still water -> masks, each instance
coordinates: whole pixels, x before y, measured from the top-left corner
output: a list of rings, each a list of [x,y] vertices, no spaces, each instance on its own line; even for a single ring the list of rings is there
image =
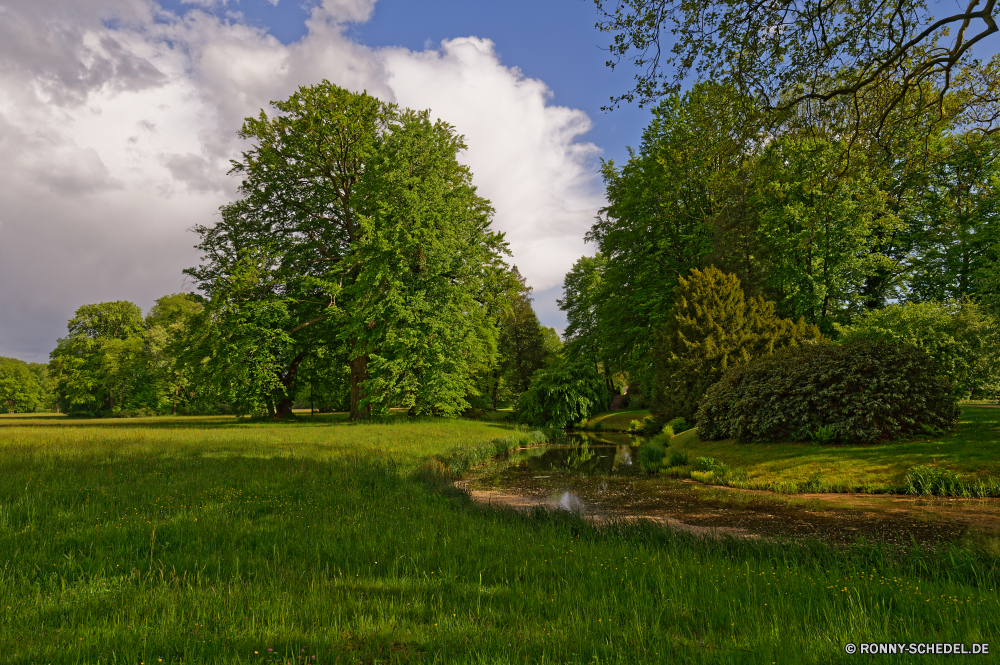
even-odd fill
[[[516,452],[503,461],[489,466],[459,483],[478,502],[527,509],[539,506],[554,510],[571,510],[593,521],[650,519],[676,530],[710,536],[816,538],[839,545],[854,542],[860,537],[908,545],[913,538],[922,543],[960,540],[969,530],[995,532],[1000,521],[1000,502],[995,500],[921,499],[906,497],[859,495],[784,495],[705,486],[695,482],[645,473],[636,459],[641,439],[622,434],[578,434],[557,440],[550,445]]]

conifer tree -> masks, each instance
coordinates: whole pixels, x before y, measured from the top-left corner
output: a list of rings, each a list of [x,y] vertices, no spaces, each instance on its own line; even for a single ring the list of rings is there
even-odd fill
[[[783,347],[796,345],[805,340],[820,340],[822,336],[818,328],[802,319],[797,322],[777,316],[774,303],[758,297],[747,299],[737,276],[709,267],[703,271],[693,268],[688,279],[681,277],[675,291],[675,300],[666,324],[654,332],[654,359],[656,372],[652,403],[652,411],[693,421],[701,396],[731,367],[774,352]]]

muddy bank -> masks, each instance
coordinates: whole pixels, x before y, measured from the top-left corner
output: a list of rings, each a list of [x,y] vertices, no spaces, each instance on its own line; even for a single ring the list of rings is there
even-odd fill
[[[616,446],[596,445],[557,445],[513,455],[506,463],[492,466],[458,483],[476,502],[525,509],[541,506],[554,510],[572,510],[597,523],[610,519],[650,519],[676,530],[708,536],[728,535],[751,538],[816,539],[839,545],[854,543],[860,537],[899,545],[952,543],[967,538],[995,538],[1000,536],[1000,499],[959,499],[847,494],[781,495],[767,492],[707,486],[688,480],[644,474],[633,461],[634,447],[625,443]]]

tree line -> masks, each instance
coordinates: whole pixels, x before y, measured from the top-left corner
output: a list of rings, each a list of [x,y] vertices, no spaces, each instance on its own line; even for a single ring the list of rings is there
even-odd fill
[[[678,280],[710,265],[736,277],[747,297],[772,302],[777,316],[816,327],[825,338],[835,338],[870,314],[906,304],[953,303],[943,308],[988,317],[998,313],[1000,144],[996,137],[965,126],[959,113],[947,118],[925,112],[919,122],[902,123],[913,109],[898,108],[899,127],[893,137],[858,132],[846,103],[827,105],[824,117],[787,112],[778,123],[773,113],[752,112],[731,86],[703,81],[684,94],[668,94],[655,107],[641,143],[623,166],[605,161],[602,171],[609,200],[586,237],[598,248],[594,257],[582,257],[566,276],[561,306],[567,314],[567,352],[599,363],[607,372],[627,376],[631,393],[644,394],[646,403],[654,402],[658,356],[656,335],[674,321]]]
[[[411,415],[450,415],[511,405],[526,390],[533,374],[557,356],[562,343],[553,329],[541,327],[531,305],[531,290],[516,268],[508,264],[509,249],[503,235],[490,229],[493,209],[472,184],[472,174],[456,157],[466,146],[453,127],[422,112],[399,108],[365,93],[353,93],[324,81],[273,104],[273,113],[247,118],[239,134],[252,145],[232,165],[231,174],[241,178],[240,199],[222,207],[216,224],[195,226],[202,261],[186,271],[195,291],[161,297],[145,316],[137,305],[119,300],[80,307],[51,355],[50,380],[60,410],[79,415],[150,415],[156,413],[233,413],[288,417],[296,406],[349,411],[352,419],[383,417],[390,408],[406,408]]]

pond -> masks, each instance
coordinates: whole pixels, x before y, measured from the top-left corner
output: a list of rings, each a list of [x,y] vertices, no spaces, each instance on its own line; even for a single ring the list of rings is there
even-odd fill
[[[459,483],[477,502],[529,510],[539,505],[548,509],[574,511],[592,521],[649,519],[678,530],[701,535],[792,539],[815,538],[839,545],[852,543],[860,537],[905,545],[915,541],[926,544],[954,541],[973,536],[996,536],[1000,530],[1000,501],[851,494],[823,495],[790,495],[708,486],[688,480],[644,473],[636,458],[641,439],[622,434],[573,434],[545,446],[515,452],[506,459],[479,470]]]

